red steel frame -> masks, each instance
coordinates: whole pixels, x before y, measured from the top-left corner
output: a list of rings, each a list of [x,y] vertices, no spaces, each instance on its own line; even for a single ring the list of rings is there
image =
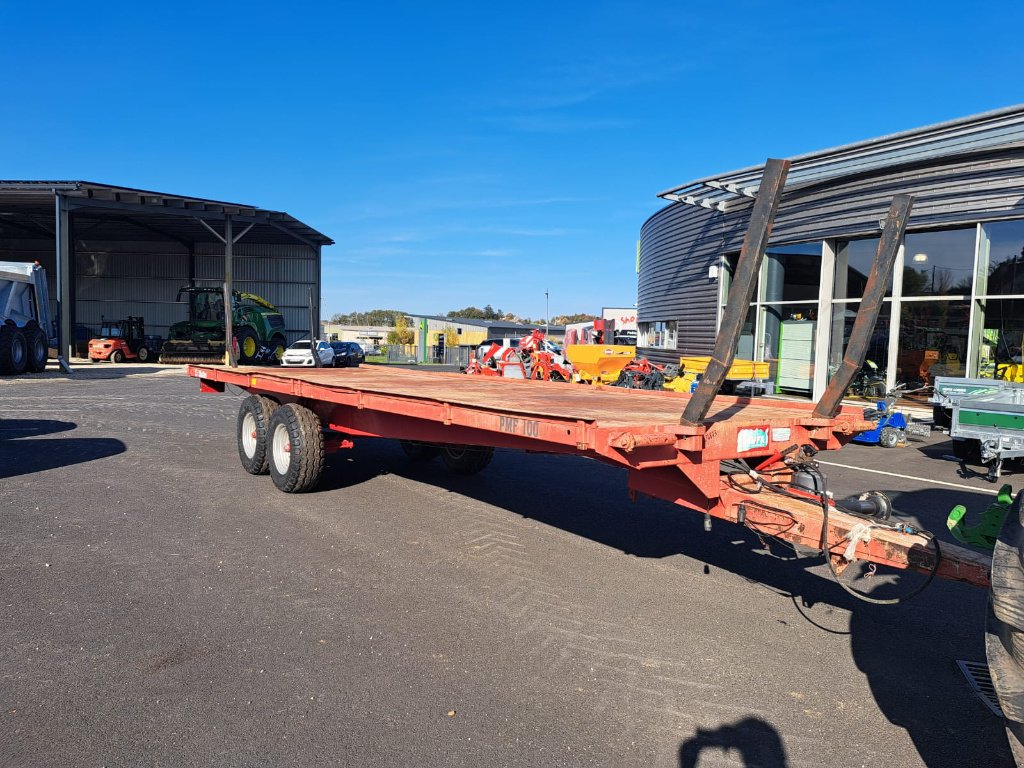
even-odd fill
[[[588,456],[627,469],[630,494],[644,493],[757,531],[816,549],[824,542],[837,567],[842,569],[851,531],[865,521],[830,504],[827,530],[823,539],[823,514],[817,498],[808,494],[806,500],[759,491],[748,476],[723,476],[720,461],[743,458],[756,465],[789,445],[811,445],[820,450],[835,450],[873,424],[864,420],[860,409],[845,408],[832,419],[814,416],[812,403],[749,400],[718,396],[706,425],[679,425],[678,415],[690,396],[671,392],[646,392],[565,384],[368,367],[335,371],[188,366],[188,375],[198,378],[203,392],[223,392],[227,384],[283,402],[299,402],[314,411],[336,438],[328,443],[334,448],[351,446],[350,438],[377,437],[452,445],[473,445]],[[929,572],[935,568],[935,547],[925,535],[881,527],[870,530],[870,539],[856,544],[856,558],[898,568]],[[987,587],[991,563],[989,556],[950,544],[944,544],[935,575]],[[776,484],[787,484],[791,472],[780,460],[762,470]]]

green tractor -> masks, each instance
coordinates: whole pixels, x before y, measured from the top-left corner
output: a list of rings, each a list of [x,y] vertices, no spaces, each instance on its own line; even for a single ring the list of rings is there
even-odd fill
[[[223,292],[219,287],[183,287],[178,291],[177,302],[188,301],[188,319],[170,326],[168,340],[164,343],[160,357],[160,363],[207,363],[223,361],[225,353],[225,322]],[[285,320],[277,308],[259,296],[232,291],[232,321],[234,349],[239,364],[274,363],[279,361],[287,345],[285,334]]]

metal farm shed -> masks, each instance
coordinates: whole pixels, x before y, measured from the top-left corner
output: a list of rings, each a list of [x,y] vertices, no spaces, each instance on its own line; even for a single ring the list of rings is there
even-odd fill
[[[116,319],[130,315],[144,316],[148,333],[166,336],[169,325],[185,318],[186,306],[175,302],[180,286],[219,286],[229,277],[235,289],[260,295],[276,305],[285,317],[288,342],[308,334],[319,322],[321,247],[334,241],[288,214],[245,205],[81,181],[0,181],[0,260],[39,262],[47,269],[55,315],[59,321],[62,355],[71,356],[75,342],[99,330],[101,318]],[[310,317],[311,294],[314,317]]]
[[[986,375],[999,357],[1009,357],[1024,338],[1024,280],[995,279],[1024,262],[1024,104],[793,158],[762,268],[760,283],[738,355],[771,362],[777,380],[795,372],[787,362],[800,358],[803,367],[795,374],[808,380],[796,389],[811,397],[819,397],[828,380],[829,366],[841,356],[845,328],[857,310],[857,266],[869,263],[856,253],[873,249],[893,195],[906,192],[915,196],[904,247],[897,261],[884,318],[879,323],[878,363],[890,382],[927,379],[923,359],[939,359],[951,375]],[[639,353],[661,362],[678,362],[680,356],[709,354],[729,284],[732,259],[740,247],[764,167],[760,165],[695,180],[658,194],[671,204],[652,215],[641,228],[638,268]],[[782,349],[787,331],[798,331],[808,353]]]

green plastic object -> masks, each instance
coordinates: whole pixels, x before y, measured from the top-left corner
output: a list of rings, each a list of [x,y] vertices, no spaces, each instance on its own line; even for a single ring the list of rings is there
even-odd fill
[[[1000,489],[994,502],[982,513],[980,522],[973,526],[963,525],[967,510],[962,504],[954,507],[947,519],[947,527],[955,538],[966,545],[992,550],[1004,521],[1012,504],[1012,487],[1006,483]]]

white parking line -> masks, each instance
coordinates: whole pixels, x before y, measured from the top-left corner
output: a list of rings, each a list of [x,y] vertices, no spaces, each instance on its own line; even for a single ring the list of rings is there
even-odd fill
[[[913,476],[879,470],[832,462],[819,460],[819,464],[884,475],[905,479],[919,481],[932,485],[940,485],[968,490],[979,493],[994,495],[998,495],[998,490],[972,486]]]

